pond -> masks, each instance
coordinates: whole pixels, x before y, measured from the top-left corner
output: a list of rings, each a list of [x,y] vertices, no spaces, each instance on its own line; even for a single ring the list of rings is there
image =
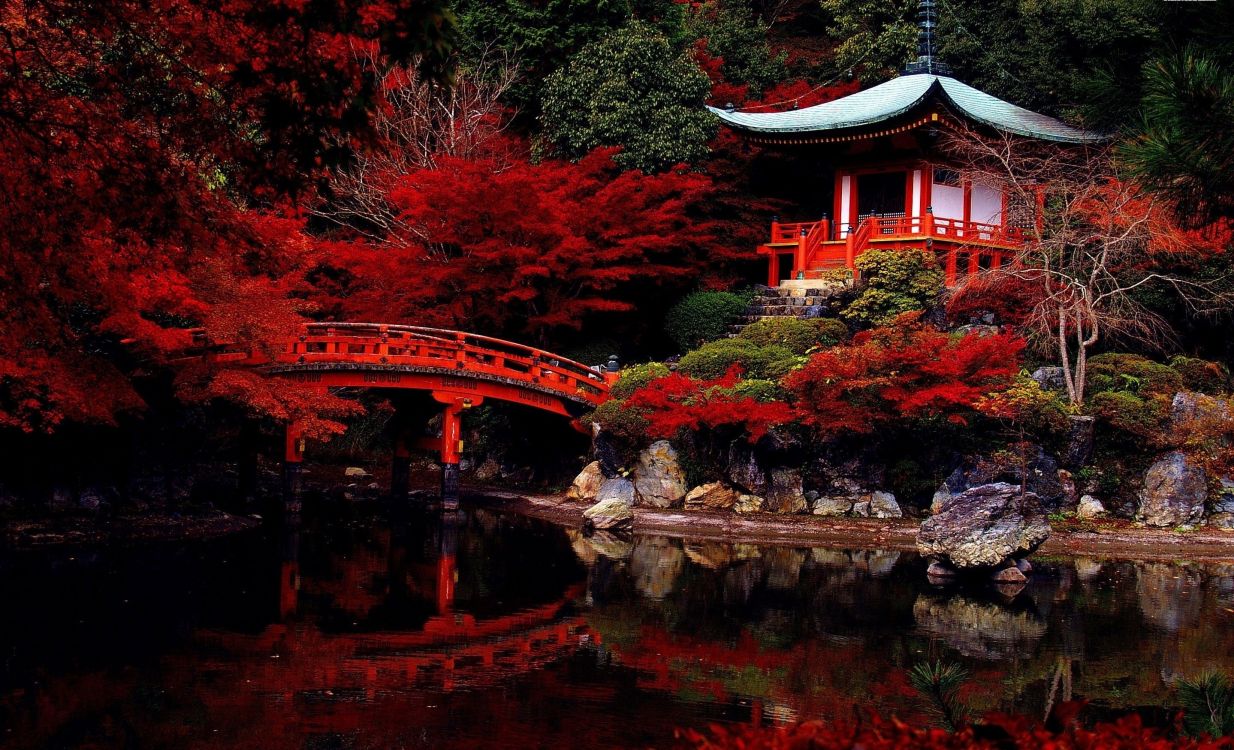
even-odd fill
[[[1234,566],[1043,559],[1024,590],[936,589],[924,579],[924,562],[912,553],[691,542],[661,537],[591,537],[520,516],[471,507],[446,519],[430,515],[390,522],[364,515],[322,519],[213,542],[119,551],[11,555],[0,560],[0,593],[6,609],[0,625],[0,746],[234,748],[667,747],[676,727],[852,716],[854,707],[929,722],[928,707],[910,685],[907,671],[922,661],[957,663],[970,674],[962,696],[975,712],[1003,711],[1041,716],[1057,701],[1084,698],[1096,716],[1136,710],[1161,723],[1177,704],[1176,681],[1209,670],[1234,671]]]

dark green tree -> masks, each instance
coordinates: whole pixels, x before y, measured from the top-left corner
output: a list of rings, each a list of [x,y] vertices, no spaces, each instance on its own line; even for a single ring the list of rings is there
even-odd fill
[[[1171,201],[1180,220],[1191,225],[1204,226],[1218,220],[1234,218],[1234,101],[1234,67],[1214,54],[1190,46],[1146,65],[1141,124],[1132,130],[1120,151],[1123,160],[1142,184]]]
[[[688,55],[675,48],[669,39],[650,25],[636,21],[583,48],[565,67],[552,74],[545,83],[541,121],[545,139],[566,156],[579,157],[597,147],[614,146],[623,149],[614,159],[620,166],[651,172],[662,170],[677,164],[696,162],[708,153],[707,141],[716,133],[715,119],[703,107],[710,88],[709,80]]]
[[[723,60],[721,70],[727,82],[749,85],[752,96],[760,95],[764,89],[781,81],[787,76],[786,52],[772,53],[767,42],[767,24],[755,16],[748,6],[737,0],[711,0],[694,8],[688,16],[687,29],[689,37],[706,42],[706,53]]]

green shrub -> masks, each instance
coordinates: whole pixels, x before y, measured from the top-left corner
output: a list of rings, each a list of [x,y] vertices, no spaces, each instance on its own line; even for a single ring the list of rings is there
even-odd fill
[[[1183,378],[1177,371],[1167,365],[1155,362],[1140,355],[1121,353],[1104,353],[1088,359],[1087,381],[1089,393],[1107,391],[1124,391],[1136,394],[1158,394],[1170,396],[1183,389]]]
[[[675,49],[668,38],[648,24],[635,21],[584,47],[544,81],[541,121],[546,138],[568,157],[581,157],[599,146],[619,146],[622,150],[613,159],[620,167],[654,173],[680,163],[694,163],[708,155],[708,142],[717,129],[715,118],[703,107],[710,90],[710,81],[687,52]]]
[[[750,341],[760,346],[775,345],[783,346],[794,354],[803,355],[816,346],[828,347],[836,345],[847,337],[848,330],[844,323],[835,319],[816,319],[782,318],[763,318],[745,327],[738,336],[741,339]]]
[[[751,378],[742,380],[731,390],[736,395],[748,397],[760,402],[784,401],[787,396],[777,381]]]
[[[750,298],[746,295],[716,291],[702,291],[689,294],[671,309],[666,317],[665,330],[682,351],[693,349],[706,342],[721,338],[727,333],[729,328],[748,307]]]
[[[636,390],[654,379],[670,374],[669,366],[656,362],[632,366],[621,370],[619,380],[610,387],[610,396],[615,399],[626,399]]]
[[[614,446],[627,464],[631,462],[640,448],[646,441],[647,422],[642,411],[629,408],[622,399],[609,399],[581,419],[584,424],[596,423],[613,438]]]
[[[1113,428],[1142,440],[1153,440],[1161,437],[1165,420],[1169,417],[1170,399],[1158,394],[1142,396],[1126,391],[1103,391],[1094,394],[1090,400],[1090,408],[1094,415],[1103,420]]]
[[[680,361],[677,369],[684,374],[701,379],[711,379],[723,376],[733,364],[740,364],[748,377],[756,379],[776,380],[789,372],[798,362],[798,358],[786,348],[779,345],[759,346],[750,341],[741,339],[720,339],[706,344],[688,353]]]
[[[692,7],[687,26],[691,38],[706,40],[706,53],[722,60],[721,70],[727,82],[748,85],[754,99],[768,86],[778,83],[787,77],[786,59],[788,54],[782,50],[774,54],[769,48],[767,39],[768,25],[754,16],[749,7],[740,0],[712,0]]]
[[[877,250],[864,252],[855,262],[863,280],[862,290],[842,313],[843,317],[858,323],[877,326],[886,324],[903,312],[928,309],[935,303],[943,288],[945,276],[933,254],[922,251],[886,251]]]
[[[1212,395],[1228,393],[1230,389],[1230,372],[1224,364],[1201,359],[1182,356],[1177,356],[1170,360],[1170,367],[1178,372],[1186,389]]]

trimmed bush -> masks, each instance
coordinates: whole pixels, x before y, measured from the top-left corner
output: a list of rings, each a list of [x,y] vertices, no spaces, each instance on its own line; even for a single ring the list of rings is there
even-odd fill
[[[737,383],[731,390],[734,395],[748,397],[763,403],[786,400],[786,393],[776,381],[763,379],[745,379]]]
[[[669,366],[656,362],[632,366],[621,370],[619,380],[610,387],[610,396],[615,399],[626,399],[636,390],[644,386],[652,380],[670,374]]]
[[[1153,361],[1140,355],[1121,353],[1104,353],[1088,359],[1088,391],[1093,394],[1105,391],[1125,391],[1135,394],[1158,394],[1170,396],[1184,388],[1182,376],[1170,366]]]
[[[745,327],[739,335],[740,339],[751,341],[758,346],[779,345],[798,355],[806,354],[810,349],[817,346],[826,347],[834,346],[844,340],[848,334],[848,330],[844,323],[835,319],[808,319],[779,317],[761,319]]]
[[[1094,414],[1115,429],[1144,440],[1153,440],[1161,437],[1164,423],[1169,416],[1170,400],[1160,395],[1150,395],[1144,398],[1127,391],[1105,391],[1094,394],[1090,401],[1090,406]]]
[[[693,349],[704,343],[721,338],[749,305],[749,296],[729,292],[711,291],[702,291],[688,294],[670,310],[666,318],[665,330],[682,351]]]
[[[722,377],[734,363],[741,365],[746,375],[754,379],[776,380],[789,372],[800,360],[787,348],[777,345],[759,346],[750,341],[741,339],[722,339],[708,343],[697,349],[686,354],[679,362],[678,369],[684,374],[701,379],[712,379]]]
[[[845,318],[866,325],[885,325],[904,312],[929,309],[937,300],[943,288],[945,276],[932,252],[914,251],[866,251],[855,262],[864,282],[860,294],[842,313]]]
[[[1230,389],[1230,373],[1224,364],[1201,359],[1182,356],[1177,356],[1170,360],[1170,367],[1179,373],[1186,389],[1212,395],[1228,393]]]

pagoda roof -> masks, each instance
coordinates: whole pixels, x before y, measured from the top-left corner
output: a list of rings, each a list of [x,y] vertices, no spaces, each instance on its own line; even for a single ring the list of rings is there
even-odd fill
[[[828,102],[792,111],[758,113],[734,111],[712,107],[707,108],[734,129],[752,134],[783,135],[821,133],[836,134],[889,121],[934,101],[942,101],[957,114],[1000,131],[1033,138],[1068,143],[1083,143],[1101,140],[1104,136],[1070,126],[1057,119],[1014,105],[948,76],[919,73],[900,76],[865,90]]]

